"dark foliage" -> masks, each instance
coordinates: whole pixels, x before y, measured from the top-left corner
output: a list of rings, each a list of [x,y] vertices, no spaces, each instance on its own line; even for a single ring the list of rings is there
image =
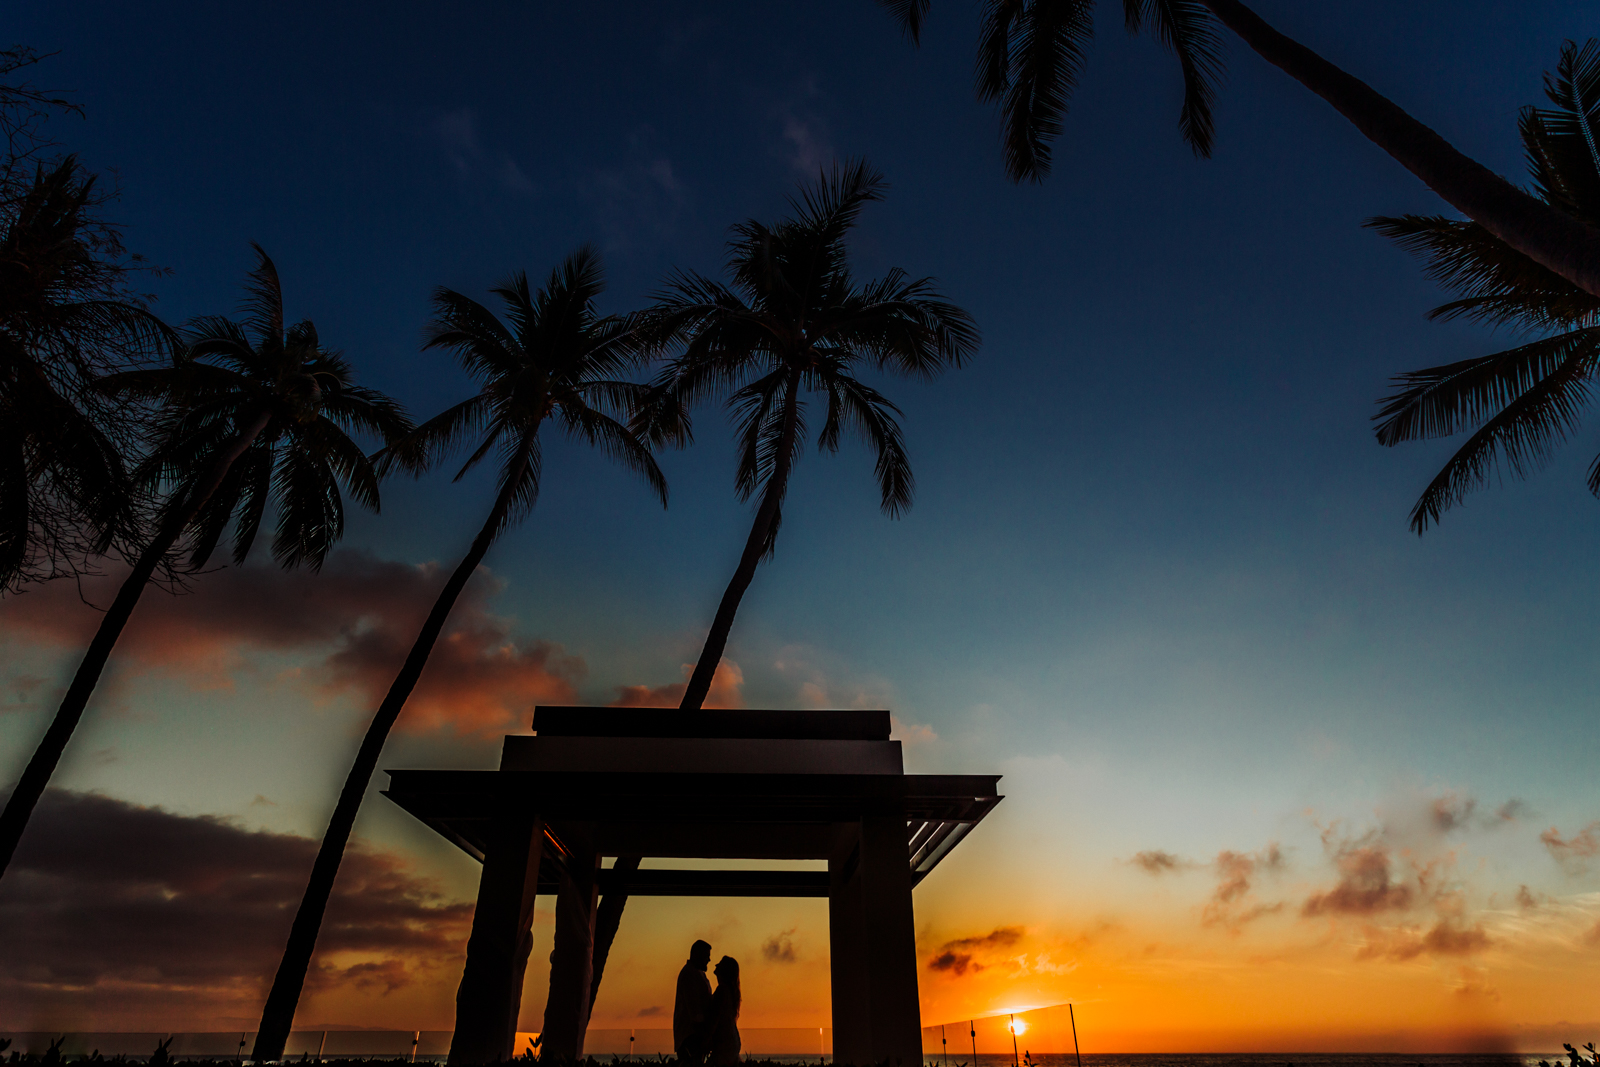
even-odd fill
[[[1051,142],[1062,133],[1062,121],[1078,83],[1093,34],[1095,0],[983,0],[974,86],[980,99],[997,104],[1003,116],[1002,144],[1007,174],[1015,180],[1041,181],[1051,169]],[[1217,21],[1204,5],[1194,0],[1123,0],[1123,20],[1130,34],[1148,31],[1177,58],[1185,86],[1179,114],[1179,131],[1197,156],[1210,157],[1215,135],[1212,108],[1224,72]],[[918,41],[931,0],[878,0],[896,19],[909,39]]]
[[[1578,427],[1591,399],[1591,386],[1600,356],[1600,298],[1570,283],[1497,238],[1477,222],[1435,216],[1376,217],[1368,224],[1423,260],[1430,276],[1459,297],[1432,310],[1435,318],[1469,317],[1488,324],[1535,332],[1558,331],[1501,352],[1401,374],[1375,417],[1378,441],[1385,445],[1474,431],[1423,492],[1410,515],[1411,526],[1419,534],[1503,469],[1519,479],[1540,468]],[[1525,108],[1518,122],[1536,195],[1551,206],[1589,225],[1600,225],[1600,41],[1592,39],[1582,47],[1567,41],[1554,74],[1546,74],[1545,89],[1554,108]],[[1589,470],[1589,490],[1600,497],[1599,455]]]

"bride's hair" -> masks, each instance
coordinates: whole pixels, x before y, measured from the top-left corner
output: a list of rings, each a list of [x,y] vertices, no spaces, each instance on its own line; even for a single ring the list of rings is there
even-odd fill
[[[713,970],[718,979],[717,994],[723,994],[724,989],[728,990],[727,997],[731,999],[734,1018],[739,1016],[742,998],[741,993],[738,961],[730,956],[724,955]]]

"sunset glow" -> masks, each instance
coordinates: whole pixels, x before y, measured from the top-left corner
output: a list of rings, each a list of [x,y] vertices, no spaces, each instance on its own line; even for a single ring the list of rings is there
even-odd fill
[[[166,323],[235,313],[259,241],[281,273],[286,324],[313,320],[320,343],[421,422],[479,395],[478,378],[426,334],[442,286],[503,309],[493,288],[524,270],[535,290],[577,248],[604,274],[598,312],[629,316],[695,271],[730,287],[730,226],[788,218],[826,166],[864,159],[886,176],[849,233],[851,277],[927,286],[982,331],[933,369],[862,343],[861,392],[830,420],[821,340],[801,369],[739,380],[785,382],[808,403],[781,447],[749,392],[693,407],[691,427],[641,385],[583,387],[628,398],[643,461],[589,424],[542,413],[537,448],[487,442],[473,407],[448,462],[420,474],[386,468],[378,511],[341,489],[343,537],[320,566],[270,547],[282,508],[262,506],[259,543],[241,566],[226,533],[201,571],[145,590],[0,882],[0,1032],[254,1032],[347,772],[456,565],[466,581],[388,736],[341,865],[295,1017],[295,1030],[451,1031],[482,865],[387,796],[389,769],[492,770],[538,706],[678,708],[738,566],[760,557],[709,683],[705,709],[887,709],[909,774],[1000,775],[1001,802],[915,888],[915,964],[927,1055],[1156,1052],[1528,1052],[1600,1038],[1599,505],[1590,491],[1597,423],[1558,419],[1562,444],[1506,451],[1418,536],[1412,509],[1468,432],[1399,443],[1374,438],[1374,419],[1400,374],[1534,343],[1528,329],[1434,308],[1458,296],[1366,219],[1460,214],[1343,116],[1225,29],[1211,156],[1183,141],[1183,76],[1164,37],[1125,33],[1124,5],[1102,0],[1041,180],[1008,177],[1003,108],[971,93],[980,15],[995,6],[936,0],[916,44],[875,0],[663,4],[135,5],[13,4],[8,33],[49,56],[32,78],[84,107],[51,119],[51,143],[93,166],[124,244],[160,270],[131,276]],[[1596,33],[1593,7],[1564,0],[1252,1],[1250,5],[1520,188],[1532,182],[1518,124],[1567,42]],[[670,1046],[677,973],[696,938],[739,963],[740,1026],[820,1057],[832,1039],[829,905],[826,897],[649,897],[635,881],[592,1010],[592,1028]],[[19,782],[131,567],[99,556],[84,573],[0,596],[0,792]],[[543,1025],[555,937],[553,896],[539,896],[517,1030],[523,1046]],[[744,870],[804,870],[783,891],[837,894],[851,847],[813,828],[833,859],[738,860]],[[471,558],[512,459],[540,480],[510,501],[476,571]],[[668,357],[631,364],[646,328],[623,318],[615,375],[656,382]],[[887,806],[849,815],[850,833],[910,816]],[[553,413],[551,380],[517,369],[520,386]],[[862,414],[869,393],[894,410],[894,433]],[[794,460],[784,492],[764,495],[779,453]],[[911,350],[944,334],[905,326]]]

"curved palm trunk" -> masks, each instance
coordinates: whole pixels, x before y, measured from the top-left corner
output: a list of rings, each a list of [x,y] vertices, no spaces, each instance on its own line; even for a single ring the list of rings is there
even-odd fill
[[[791,469],[794,439],[797,428],[798,374],[792,374],[787,384],[782,431],[777,458],[740,561],[720,603],[705,645],[680,705],[680,710],[699,710],[707,696],[716,668],[719,664],[739,605],[766,550]],[[598,995],[605,964],[628,899],[626,890],[615,890],[606,894],[600,904],[594,943],[594,957],[590,1005]],[[638,857],[619,857],[614,867],[636,871],[639,861]]]
[[[680,710],[699,710],[707,696],[717,667],[721,660],[739,605],[769,544],[772,528],[785,492],[792,463],[793,446],[797,429],[798,373],[792,373],[787,383],[782,429],[774,468],[740,560],[720,603],[701,655],[680,704]]]
[[[282,1058],[331,891],[360,806],[389,733],[417,683],[453,606],[494,540],[528,463],[525,450],[500,492],[483,527],[439,595],[412,648],[368,728],[342,790],[321,845],[264,1009],[251,1059],[259,1062]]]
[[[251,446],[270,420],[271,411],[262,411],[253,423],[217,454],[183,506],[170,512],[157,534],[137,560],[132,572],[123,582],[87,650],[48,730],[36,749],[0,815],[0,876],[4,875],[34,809],[45,790],[103,672],[110,655],[155,570],[178,538],[221,484],[234,462]]]
[[[1358,79],[1273,28],[1239,0],[1199,0],[1254,51],[1332,105],[1361,132],[1455,208],[1482,225],[1497,238],[1588,292],[1600,296],[1600,232],[1532,197],[1486,167],[1457,150],[1440,135]]]

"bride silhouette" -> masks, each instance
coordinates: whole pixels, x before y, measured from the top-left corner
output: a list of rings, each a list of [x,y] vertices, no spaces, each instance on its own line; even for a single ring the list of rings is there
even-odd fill
[[[709,1067],[727,1067],[740,1063],[741,1041],[737,1025],[741,1002],[741,994],[738,962],[730,956],[724,956],[716,965],[713,972],[718,982],[698,1046],[710,1050],[706,1062]]]

